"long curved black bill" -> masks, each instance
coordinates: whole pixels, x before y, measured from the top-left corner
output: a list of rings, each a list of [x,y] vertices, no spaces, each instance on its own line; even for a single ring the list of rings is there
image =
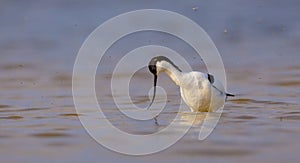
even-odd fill
[[[151,107],[154,101],[156,92],[156,87],[157,79],[157,75],[154,75],[154,89],[153,96],[151,102],[147,108],[147,110]]]

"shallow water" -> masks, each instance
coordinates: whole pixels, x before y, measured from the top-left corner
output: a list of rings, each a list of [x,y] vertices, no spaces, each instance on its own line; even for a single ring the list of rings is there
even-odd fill
[[[95,160],[103,162],[136,162],[140,161],[151,162],[161,161],[168,162],[208,162],[230,162],[234,161],[253,162],[299,162],[300,144],[299,140],[300,132],[299,128],[300,114],[299,105],[300,85],[299,46],[300,48],[299,17],[300,6],[297,0],[267,2],[263,1],[240,2],[235,0],[226,1],[197,1],[172,3],[168,1],[151,3],[142,1],[120,5],[121,1],[76,3],[58,1],[48,2],[23,2],[3,1],[0,6],[1,10],[0,19],[4,22],[0,30],[0,91],[0,162],[51,162],[55,161],[72,162],[94,162]],[[237,96],[228,100],[218,125],[209,137],[203,141],[197,141],[200,125],[205,113],[197,115],[196,121],[193,127],[178,143],[159,153],[140,157],[134,157],[117,154],[99,145],[90,137],[82,126],[78,117],[87,115],[77,114],[74,107],[71,88],[73,64],[78,50],[85,39],[92,30],[109,18],[124,12],[143,8],[160,8],[178,12],[192,19],[202,26],[212,38],[221,53],[227,73],[228,90]],[[142,122],[131,120],[117,111],[110,92],[110,80],[112,71],[118,60],[130,50],[143,45],[156,44],[172,48],[185,57],[195,70],[206,71],[202,61],[193,50],[179,39],[162,33],[144,32],[129,36],[120,40],[109,49],[98,67],[96,87],[98,100],[108,119],[117,127],[127,132],[137,134],[147,134],[152,133],[169,124],[178,112],[177,108],[180,102],[179,89],[163,74],[157,83],[166,90],[168,97],[166,108],[158,118],[159,127],[151,121]],[[137,106],[146,107],[148,103],[148,91],[152,85],[152,77],[145,68],[135,73],[130,86],[130,94],[133,101]],[[181,113],[180,124],[191,123],[191,117],[196,116],[188,113]],[[191,8],[198,7],[197,12]]]

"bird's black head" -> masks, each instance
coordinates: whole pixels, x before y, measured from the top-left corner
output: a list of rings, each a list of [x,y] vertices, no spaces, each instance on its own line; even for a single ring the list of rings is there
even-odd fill
[[[148,65],[149,71],[154,75],[158,75],[157,72],[157,65],[156,67],[157,62],[164,60],[169,60],[169,59],[163,56],[157,56],[153,58],[152,58]]]
[[[159,72],[157,71],[160,71],[157,66],[157,62],[164,61],[165,61],[171,64],[177,69],[181,72],[181,71],[171,60],[164,56],[157,56],[153,58],[152,58],[148,65],[149,70],[154,76],[154,88],[153,97],[150,104],[147,109],[149,109],[153,103],[154,102],[156,90],[157,76]]]
[[[171,60],[164,56],[157,56],[153,58],[152,58],[148,65],[149,71],[154,75],[158,75],[157,66],[157,62],[164,61],[165,61],[171,64],[177,69],[181,72],[181,71]]]
[[[148,66],[149,70],[153,75],[157,75],[157,70],[156,63],[157,62],[153,61],[153,59],[152,59],[149,64]]]

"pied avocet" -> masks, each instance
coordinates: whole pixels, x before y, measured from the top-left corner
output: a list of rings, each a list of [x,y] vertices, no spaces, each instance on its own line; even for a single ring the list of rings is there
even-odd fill
[[[217,80],[213,75],[196,71],[188,72],[182,72],[171,60],[166,57],[162,56],[158,56],[151,59],[149,63],[148,67],[150,71],[154,76],[154,88],[153,97],[151,102],[147,109],[149,109],[154,101],[155,97],[156,90],[157,76],[162,72],[166,73],[171,79],[174,83],[180,87],[181,96],[186,104],[190,108],[192,112],[209,112],[218,110],[219,108],[223,106],[228,96],[235,96],[225,92],[224,88],[220,81]]]

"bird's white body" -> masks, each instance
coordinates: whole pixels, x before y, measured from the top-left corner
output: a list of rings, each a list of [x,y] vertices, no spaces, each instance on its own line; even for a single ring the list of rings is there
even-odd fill
[[[201,111],[201,112],[210,111],[215,111],[224,105],[226,96],[225,94],[220,92],[219,90],[212,86],[212,85],[207,78],[207,74],[202,73],[193,71],[194,72],[184,73],[182,74],[183,78],[182,81],[183,81],[180,86],[180,90],[181,96],[186,104],[189,106],[192,112],[196,112]]]
[[[216,78],[212,83],[209,79],[209,75],[205,73],[194,71],[186,73],[180,71],[167,61],[161,61],[156,64],[158,73],[163,72],[167,74],[180,88],[181,96],[184,101],[190,108],[192,112],[199,112],[216,111],[224,105],[226,98],[226,94],[223,85]]]

